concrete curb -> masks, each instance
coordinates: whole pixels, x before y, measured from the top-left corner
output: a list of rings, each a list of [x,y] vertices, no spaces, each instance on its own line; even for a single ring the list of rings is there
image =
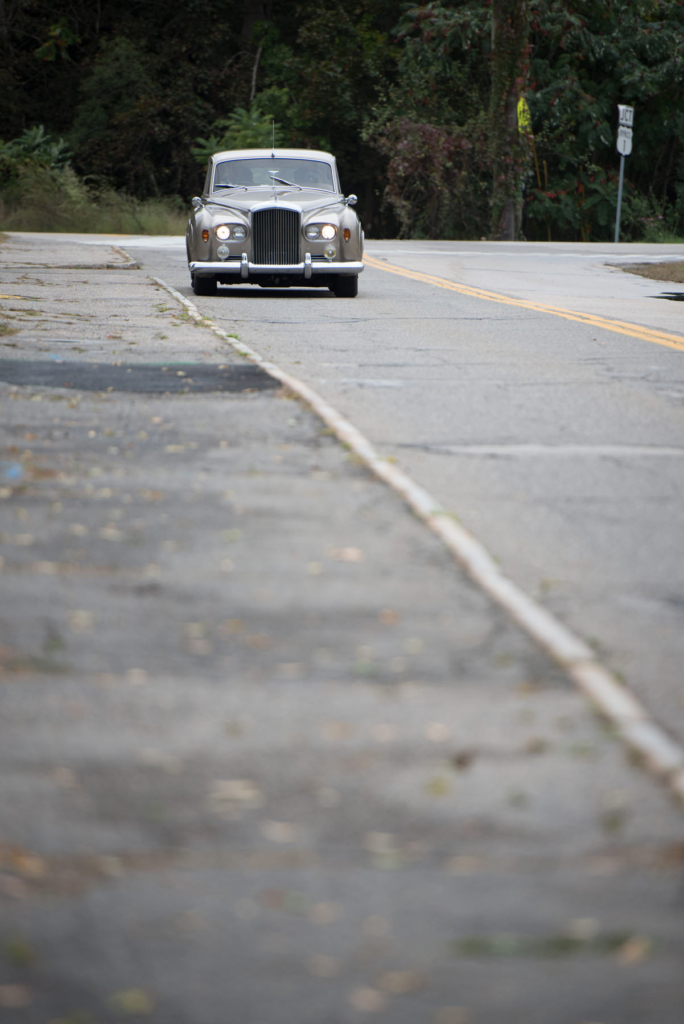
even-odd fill
[[[383,481],[402,497],[409,506],[441,539],[473,581],[494,601],[559,665],[605,718],[646,769],[663,781],[684,808],[684,748],[653,721],[644,705],[615,675],[598,660],[590,647],[570,629],[502,573],[493,557],[482,543],[455,519],[453,515],[405,473],[379,454],[365,436],[314,390],[224,331],[200,313],[195,305],[174,288],[159,278],[150,278],[185,307],[190,315],[305,401],[335,434],[346,445]]]

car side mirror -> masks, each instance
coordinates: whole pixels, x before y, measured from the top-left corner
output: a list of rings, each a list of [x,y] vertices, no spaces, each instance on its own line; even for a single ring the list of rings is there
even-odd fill
[[[346,205],[353,206],[357,205],[358,199],[355,194],[350,194],[345,201]]]
[[[196,211],[201,205],[202,207],[202,201],[200,197],[196,196],[192,198],[191,202]]]

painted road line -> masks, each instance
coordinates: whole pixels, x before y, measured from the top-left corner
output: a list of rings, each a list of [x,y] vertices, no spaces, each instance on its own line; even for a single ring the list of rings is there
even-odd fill
[[[185,307],[189,315],[232,346],[237,353],[251,360],[305,401],[342,442],[364,461],[377,477],[392,487],[441,539],[470,577],[493,600],[559,665],[614,727],[616,731],[650,771],[664,781],[684,805],[684,749],[652,720],[647,710],[623,683],[597,659],[593,650],[576,634],[502,573],[494,558],[479,540],[456,520],[454,516],[405,473],[379,454],[366,437],[310,386],[264,358],[251,347],[231,336],[198,310],[195,304],[161,279],[150,278]]]
[[[684,352],[684,337],[639,325],[575,311],[507,296],[502,294],[452,282],[442,278],[416,271],[408,270],[376,259],[365,254],[364,263],[374,268],[473,297],[548,314],[594,327],[637,338]]]
[[[633,263],[653,262],[657,263],[682,262],[682,254],[643,254],[633,253],[622,255],[605,252],[576,253],[563,251],[557,253],[536,251],[527,245],[518,249],[501,249],[497,245],[496,250],[462,250],[386,249],[379,250],[365,249],[365,255],[381,258],[389,256],[450,257],[460,256],[478,258],[492,257],[518,259],[522,256],[526,259],[541,259],[545,261],[557,259],[578,259],[596,262],[604,260],[613,261],[609,266],[614,265],[614,261]]]
[[[429,443],[416,444],[404,443],[399,447],[414,448],[439,454],[496,458],[588,458],[667,458],[684,456],[684,447],[635,445],[601,444],[524,444],[472,444],[468,445]]]

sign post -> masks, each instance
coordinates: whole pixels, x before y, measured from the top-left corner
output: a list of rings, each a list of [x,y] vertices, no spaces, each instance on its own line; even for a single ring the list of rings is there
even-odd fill
[[[632,151],[634,108],[629,106],[618,104],[619,122],[616,147],[621,156],[618,193],[615,228],[614,242],[618,244],[619,238],[622,198],[623,190],[625,157],[630,155]]]

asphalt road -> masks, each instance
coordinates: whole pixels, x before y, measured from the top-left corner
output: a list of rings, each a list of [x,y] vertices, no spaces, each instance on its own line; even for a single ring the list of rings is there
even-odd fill
[[[569,679],[461,570],[442,542],[299,402],[150,280],[156,274],[189,295],[182,246],[174,239],[118,239],[143,265],[133,270],[108,238],[14,235],[0,241],[0,1018],[1,1024],[117,1024],[138,1017],[155,1024],[361,1024],[681,1024],[684,1003],[682,907],[684,823],[671,794],[641,767]],[[682,708],[677,688],[679,418],[674,349],[536,310],[368,268],[357,300],[241,287],[198,302],[203,312],[320,391],[481,535],[512,576],[599,645],[611,666],[626,664],[647,705],[676,733]],[[557,305],[555,267],[584,267],[568,300],[597,319],[608,283],[618,289],[612,310],[641,294],[631,319],[676,334],[677,303],[648,301],[651,283],[530,248],[525,257]],[[428,271],[528,302],[516,248],[471,246],[473,255],[454,258],[437,245],[398,255],[387,242],[370,251],[423,276]],[[670,595],[648,613],[625,596]]]
[[[376,264],[363,271],[357,300],[336,300],[326,291],[265,291],[255,286],[221,288],[218,297],[196,300],[199,308],[277,364],[313,386],[365,433],[383,454],[390,455],[484,541],[509,575],[593,645],[602,659],[637,692],[657,720],[684,741],[684,404],[684,306],[663,295],[682,292],[678,287],[623,273],[619,264],[682,257],[678,246],[369,242],[366,251]],[[458,293],[427,282],[389,272],[394,266],[512,298],[642,326],[680,337],[683,343],[638,338],[544,312]],[[148,270],[190,295],[182,248],[168,240],[126,243]]]

